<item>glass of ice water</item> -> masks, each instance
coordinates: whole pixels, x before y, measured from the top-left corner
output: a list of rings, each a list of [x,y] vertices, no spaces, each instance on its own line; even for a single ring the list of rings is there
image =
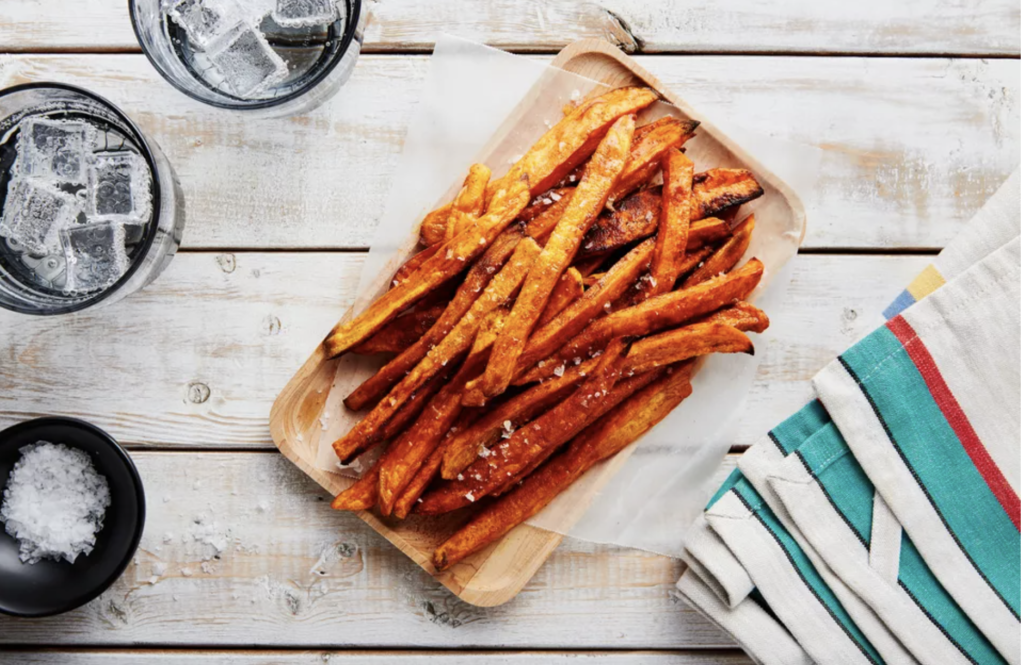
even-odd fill
[[[27,314],[62,314],[116,301],[150,283],[170,261],[180,243],[185,220],[183,194],[172,167],[157,145],[146,138],[134,123],[114,105],[86,90],[58,83],[33,83],[0,90],[0,307]]]
[[[137,38],[145,54],[164,78],[191,98],[214,106],[262,116],[283,116],[307,112],[333,96],[350,76],[359,53],[365,16],[360,0],[129,0],[130,13]]]

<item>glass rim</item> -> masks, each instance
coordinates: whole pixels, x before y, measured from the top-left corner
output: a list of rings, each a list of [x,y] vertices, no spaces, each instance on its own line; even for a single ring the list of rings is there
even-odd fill
[[[73,313],[100,303],[124,285],[138,270],[151,249],[159,228],[162,194],[153,151],[146,136],[133,120],[118,107],[104,97],[78,86],[57,82],[29,82],[0,90],[0,99],[15,93],[33,89],[53,89],[69,91],[91,99],[104,107],[126,125],[140,149],[150,171],[152,183],[152,208],[150,223],[143,241],[141,250],[121,277],[102,291],[77,303],[72,303],[40,311],[27,306],[1,304],[4,308],[19,313],[45,316]]]
[[[204,99],[194,94],[176,81],[149,52],[145,45],[138,25],[136,8],[137,0],[128,0],[129,15],[136,39],[143,53],[162,78],[191,99],[216,108],[242,112],[264,110],[280,106],[303,96],[322,82],[333,72],[348,52],[356,34],[361,13],[362,0],[343,0],[350,9],[344,32],[342,36],[340,48],[325,68],[310,81],[297,90],[281,97],[253,102],[243,106],[234,103]]]

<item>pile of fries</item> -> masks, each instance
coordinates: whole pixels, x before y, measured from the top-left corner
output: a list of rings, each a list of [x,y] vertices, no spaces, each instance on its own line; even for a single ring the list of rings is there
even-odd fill
[[[355,318],[336,326],[324,343],[327,355],[389,353],[390,360],[345,399],[346,408],[369,412],[332,446],[344,464],[373,448],[387,445],[373,466],[331,504],[338,510],[378,509],[382,516],[439,515],[476,505],[470,521],[434,551],[434,566],[442,571],[499,538],[543,508],[595,464],[619,452],[655,425],[690,394],[695,359],[711,353],[754,353],[745,331],[762,332],[769,324],[764,312],[744,301],[760,281],[764,267],[756,258],[736,267],[748,247],[755,224],[753,214],[733,224],[736,207],[764,193],[749,170],[716,168],[698,173],[682,149],[699,123],[668,116],[637,128],[635,115],[658,98],[650,89],[625,86],[579,104],[544,135],[504,176],[494,179],[488,167],[474,164],[454,201],[428,214],[421,226],[422,248],[397,271],[389,290]]]

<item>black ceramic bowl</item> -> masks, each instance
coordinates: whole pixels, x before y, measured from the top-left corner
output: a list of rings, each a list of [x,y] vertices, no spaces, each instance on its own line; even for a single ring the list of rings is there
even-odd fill
[[[96,545],[91,554],[80,554],[73,565],[63,561],[43,560],[34,564],[23,564],[18,557],[18,543],[0,526],[0,612],[16,616],[39,617],[63,613],[85,604],[106,590],[123,572],[134,556],[142,534],[145,518],[145,498],[141,480],[131,458],[106,432],[85,422],[71,418],[47,417],[21,423],[0,432],[0,496],[6,486],[11,469],[20,457],[21,447],[43,441],[62,444],[88,452],[96,471],[106,477],[111,494],[111,503],[107,510],[101,531],[97,534]]]

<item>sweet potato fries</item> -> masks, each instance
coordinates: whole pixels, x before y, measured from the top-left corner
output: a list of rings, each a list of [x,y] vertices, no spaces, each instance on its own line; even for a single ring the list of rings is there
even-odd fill
[[[747,301],[763,275],[763,264],[749,254],[755,227],[755,215],[736,216],[737,208],[764,193],[752,172],[696,164],[684,153],[699,123],[670,115],[645,123],[644,112],[658,96],[647,88],[625,87],[583,101],[573,108],[503,174],[473,164],[454,200],[427,214],[419,230],[423,247],[398,270],[387,290],[363,312],[337,325],[323,344],[328,358],[346,353],[390,354],[390,359],[344,400],[347,409],[368,411],[356,425],[332,445],[344,464],[366,453],[376,460],[360,479],[335,498],[332,507],[341,510],[377,509],[384,517],[435,516],[465,509],[470,518],[433,553],[438,571],[458,564],[532,517],[595,465],[629,447],[689,396],[700,357],[715,353],[754,353],[750,332],[761,333],[769,324],[766,314]]]

